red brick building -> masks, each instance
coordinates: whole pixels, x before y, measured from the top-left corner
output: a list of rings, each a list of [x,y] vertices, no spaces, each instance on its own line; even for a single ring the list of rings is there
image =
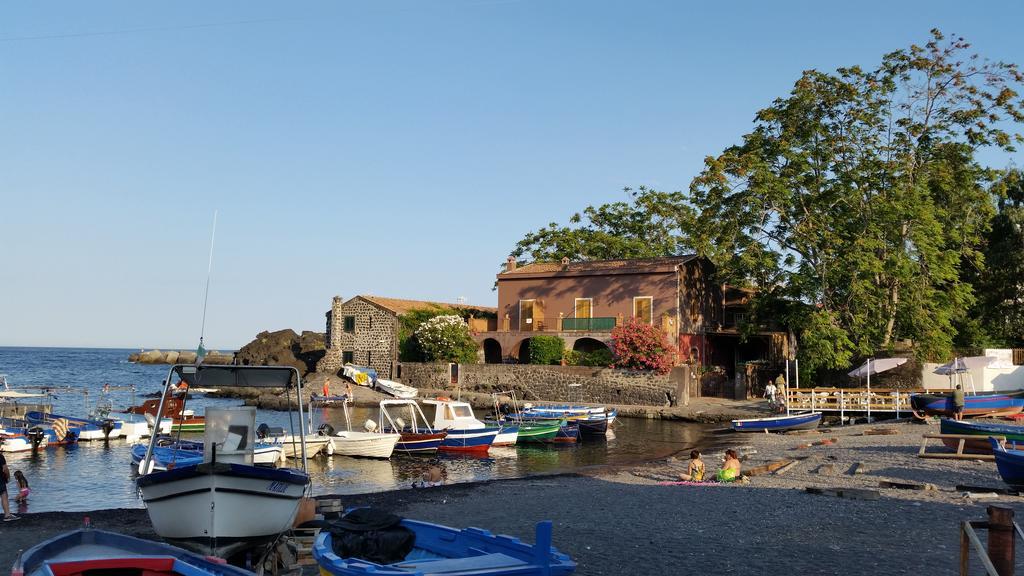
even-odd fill
[[[611,344],[611,329],[634,318],[659,327],[680,349],[679,363],[692,362],[705,366],[721,366],[732,379],[736,365],[754,360],[775,361],[784,357],[786,345],[785,332],[765,331],[741,341],[737,328],[745,312],[750,293],[716,284],[714,265],[705,258],[691,255],[665,258],[547,263],[537,262],[519,267],[511,256],[503,272],[497,275],[498,320],[473,326],[488,363],[526,361],[530,338],[539,334],[556,335],[564,340],[567,348],[586,351]]]

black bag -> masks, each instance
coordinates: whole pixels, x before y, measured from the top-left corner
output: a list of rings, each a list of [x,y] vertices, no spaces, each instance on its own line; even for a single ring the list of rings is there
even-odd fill
[[[413,549],[415,542],[415,534],[412,530],[400,525],[402,518],[382,510],[371,508],[359,508],[350,512],[341,518],[330,523],[329,529],[332,536],[333,552],[342,558],[356,558],[380,564],[390,564],[403,561]]]

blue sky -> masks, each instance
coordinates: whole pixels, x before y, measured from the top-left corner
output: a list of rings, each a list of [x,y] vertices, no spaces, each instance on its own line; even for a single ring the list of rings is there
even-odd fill
[[[595,0],[368,0],[319,2],[20,2],[0,9],[0,345],[104,346],[190,348],[198,341],[213,210],[220,210],[205,339],[209,348],[237,348],[265,329],[322,330],[332,295],[366,294],[494,305],[491,287],[499,265],[524,233],[592,204],[620,200],[623,186],[684,189],[707,155],[717,153],[749,131],[754,113],[787,91],[803,69],[875,64],[885,52],[926,40],[932,26],[963,35],[989,58],[1024,63],[1023,3],[1005,2],[976,7],[957,2],[610,2]],[[992,156],[993,164],[1022,163],[1018,154]]]

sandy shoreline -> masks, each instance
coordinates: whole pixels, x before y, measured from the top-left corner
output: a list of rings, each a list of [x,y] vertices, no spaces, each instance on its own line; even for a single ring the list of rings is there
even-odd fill
[[[674,459],[584,473],[453,485],[425,490],[407,490],[342,497],[345,506],[378,505],[404,516],[458,526],[473,525],[532,541],[534,522],[547,518],[555,522],[555,545],[579,562],[578,574],[649,574],[699,572],[738,574],[761,574],[779,571],[797,574],[854,574],[957,573],[959,522],[966,519],[981,520],[989,503],[1010,507],[1024,515],[1024,498],[1004,496],[984,501],[969,500],[953,489],[956,484],[1003,487],[992,462],[928,460],[915,457],[922,433],[937,432],[938,425],[902,423],[869,426],[899,430],[892,436],[860,436],[868,426],[833,428],[827,433],[805,436],[745,434],[709,438],[716,446],[742,446],[745,468],[782,458],[807,457],[782,475],[757,476],[744,485],[660,486],[655,478],[675,476],[686,462]],[[146,537],[154,537],[144,510],[104,510],[88,513],[46,513],[26,515],[20,522],[0,524],[0,568],[9,566],[19,548],[27,548],[45,538],[80,525],[83,516],[89,515],[94,526]],[[860,488],[880,491],[879,500],[853,500],[805,493],[807,486]],[[880,480],[935,484],[937,490],[917,491],[878,488]],[[794,447],[824,438],[838,438],[837,444],[800,449]],[[718,450],[704,456],[710,470],[718,469]],[[865,473],[851,475],[847,471],[860,461]],[[832,472],[815,472],[821,465],[832,463]]]

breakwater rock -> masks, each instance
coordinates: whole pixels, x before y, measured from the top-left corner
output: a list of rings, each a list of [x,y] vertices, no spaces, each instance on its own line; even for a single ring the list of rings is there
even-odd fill
[[[152,350],[143,350],[137,353],[131,353],[127,359],[131,362],[135,362],[143,364],[182,364],[195,363],[197,356],[195,351],[162,351],[157,348]],[[208,351],[203,363],[221,365],[234,363],[235,354],[231,352]]]

